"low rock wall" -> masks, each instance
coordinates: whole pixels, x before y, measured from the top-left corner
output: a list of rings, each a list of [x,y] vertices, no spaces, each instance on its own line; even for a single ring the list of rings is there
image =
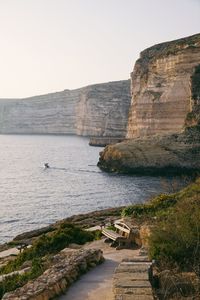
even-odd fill
[[[5,300],[47,300],[52,299],[57,296],[65,292],[70,285],[76,280],[77,280],[80,275],[84,273],[89,269],[95,266],[103,261],[103,254],[101,250],[92,249],[88,250],[72,250],[64,249],[62,252],[54,257],[54,262],[51,268],[45,271],[41,276],[34,280],[29,282],[24,286],[4,295],[2,299]]]

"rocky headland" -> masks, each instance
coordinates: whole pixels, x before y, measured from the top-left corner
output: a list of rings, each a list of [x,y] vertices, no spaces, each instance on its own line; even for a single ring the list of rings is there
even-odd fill
[[[188,128],[184,133],[162,136],[158,136],[134,139],[113,145],[106,146],[105,150],[100,153],[100,157],[98,165],[101,169],[110,172],[127,173],[131,174],[150,175],[180,175],[198,172],[200,169],[200,130],[199,126],[194,128]]]
[[[107,146],[104,151],[100,154],[98,165],[101,169],[108,171],[131,173],[150,174],[170,174],[188,172],[200,169],[200,129],[199,125],[200,121],[200,33],[193,36],[162,44],[156,45],[143,51],[140,57],[136,62],[134,69],[131,75],[131,81],[132,97],[127,129],[126,141],[113,145]]]
[[[73,90],[65,90],[60,92],[52,93],[45,95],[21,99],[0,99],[0,134],[74,134],[83,136],[118,137],[125,137],[126,133],[126,129],[131,98],[130,93],[130,80],[118,81],[92,85]]]

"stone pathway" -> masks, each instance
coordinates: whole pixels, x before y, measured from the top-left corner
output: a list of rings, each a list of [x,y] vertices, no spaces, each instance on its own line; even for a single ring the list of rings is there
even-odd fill
[[[98,225],[91,227],[87,229],[86,230],[86,231],[90,231],[101,230],[101,227]]]
[[[67,294],[58,299],[67,300],[98,300],[102,299],[107,300],[112,300],[113,298],[112,287],[112,278],[113,272],[115,268],[118,264],[117,262],[110,260],[106,260],[103,264],[97,267],[81,277],[82,278],[75,283],[74,283],[72,287],[68,290]]]
[[[20,251],[16,248],[10,248],[10,249],[0,252],[0,258],[4,258],[10,256],[11,255],[15,255],[19,254]]]
[[[112,248],[107,244],[102,241],[96,241],[85,246],[84,248],[98,248],[102,249],[105,257],[105,262],[84,275],[76,282],[70,287],[66,294],[60,297],[59,300],[104,300],[113,300],[114,295],[112,289],[113,275],[116,268],[119,264],[124,258],[132,258],[138,255],[139,250],[134,250],[124,249],[119,251]]]
[[[116,300],[120,299],[127,300],[135,299],[136,300],[154,300],[153,296],[151,284],[149,280],[149,276],[151,271],[151,263],[146,261],[141,261],[136,258],[130,261],[124,261],[119,264],[115,271],[113,279],[113,288],[115,296],[114,299]]]
[[[5,250],[0,252],[0,259],[3,258],[10,257],[8,256],[14,255],[16,256],[17,255],[21,252],[20,251],[18,248],[14,247],[15,248],[11,248],[7,250]],[[31,246],[32,245],[28,245],[27,248],[30,248]],[[23,249],[22,250],[23,252]]]

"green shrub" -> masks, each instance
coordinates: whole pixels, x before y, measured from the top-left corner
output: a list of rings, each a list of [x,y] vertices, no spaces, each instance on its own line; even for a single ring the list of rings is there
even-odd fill
[[[195,196],[199,195],[200,197],[200,179],[197,179],[196,181],[179,191],[179,192],[171,194],[162,194],[155,197],[149,201],[143,204],[138,204],[132,205],[125,207],[122,211],[122,216],[130,216],[136,218],[148,218],[166,216],[170,213],[172,207],[173,208],[176,204],[176,203],[180,202],[186,198],[187,196],[187,199],[191,199]]]
[[[169,195],[162,194],[154,198],[150,201],[144,204],[139,204],[126,207],[123,211],[123,216],[130,216],[143,221],[147,219],[153,221],[154,226],[149,241],[149,250],[151,258],[158,260],[161,269],[175,267],[181,270],[193,271],[200,277],[200,258],[199,254],[200,248],[200,178],[177,193]]]
[[[149,242],[150,246],[150,254],[151,258],[157,259],[161,268],[177,267],[182,270],[194,271],[200,276],[200,259],[199,255],[200,245],[200,196],[195,196],[192,198],[186,198],[178,203],[173,209],[168,217],[163,221],[159,221],[156,225],[152,231]]]
[[[40,259],[34,259],[32,263],[32,267],[30,271],[25,274],[20,275],[18,274],[13,275],[6,278],[1,282],[0,283],[0,300],[6,292],[9,292],[14,290],[26,284],[28,281],[33,279],[36,278],[42,274],[44,270]]]
[[[10,276],[12,277],[7,277],[4,281],[0,282],[0,298],[2,298],[5,293],[16,289],[25,284],[26,283],[25,276],[16,274],[17,275]]]
[[[0,274],[10,273],[11,272],[19,269],[25,261],[43,257],[43,256],[56,253],[66,247],[71,243],[83,244],[94,239],[94,234],[91,232],[85,231],[69,223],[63,225],[55,231],[48,234],[43,235],[33,244],[31,248],[25,249],[22,253],[17,256],[16,260],[10,262],[5,266],[0,269]]]
[[[96,240],[100,240],[102,236],[102,234],[101,230],[96,230],[92,233],[94,233],[94,239]]]
[[[3,282],[0,282],[0,298],[7,292],[11,291],[26,284],[28,281],[38,277],[43,273],[46,267],[42,258],[58,252],[69,245],[71,243],[83,244],[86,242],[91,241],[95,238],[95,234],[91,232],[83,230],[69,223],[66,223],[61,225],[58,229],[53,232],[43,235],[33,244],[31,248],[27,249],[20,253],[14,261],[11,261],[5,266],[0,269],[0,273],[3,274],[10,273],[14,271],[19,270],[25,261],[31,261],[32,265],[31,270],[25,274],[22,275],[16,274],[12,276],[5,278]],[[45,259],[48,260],[48,258]]]
[[[159,215],[162,211],[166,211],[169,208],[175,205],[177,201],[177,198],[175,194],[170,195],[162,194],[161,194],[150,201],[144,204],[138,204],[129,206],[123,209],[122,214],[122,216],[131,216],[136,218],[147,217],[152,217],[159,216]]]

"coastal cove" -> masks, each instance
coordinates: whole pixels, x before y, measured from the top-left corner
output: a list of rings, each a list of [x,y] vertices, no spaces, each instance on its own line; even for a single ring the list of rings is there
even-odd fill
[[[95,210],[99,210],[111,207],[117,207],[142,202],[165,189],[167,187],[161,183],[163,178],[130,176],[104,173],[96,166],[101,148],[97,147],[90,147],[88,144],[89,139],[75,136],[53,135],[0,135],[1,154],[0,161],[0,197],[1,201],[0,220],[0,244],[8,241],[18,234],[35,229],[40,228],[53,223],[58,220],[77,214],[90,212]],[[44,162],[48,162],[52,168],[46,170],[42,167]]]

